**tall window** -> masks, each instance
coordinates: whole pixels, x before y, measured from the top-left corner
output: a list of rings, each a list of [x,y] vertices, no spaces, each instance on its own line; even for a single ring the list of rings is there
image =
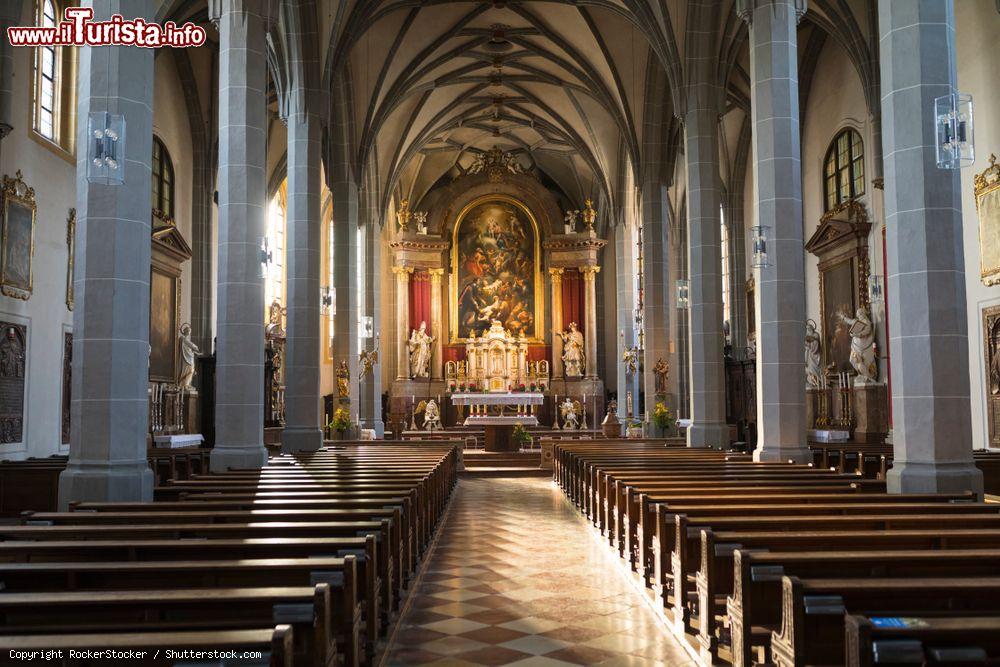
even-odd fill
[[[153,210],[160,211],[168,218],[174,218],[174,172],[170,156],[166,148],[160,139],[154,136],[153,141],[152,166],[152,179],[151,202]]]
[[[826,154],[824,170],[825,209],[830,210],[840,203],[856,198],[865,192],[864,180],[863,143],[858,132],[849,128],[842,131],[835,137]]]
[[[55,143],[60,142],[58,119],[60,96],[57,80],[59,76],[59,64],[55,46],[43,46],[35,49],[34,78],[34,114],[33,127],[38,134]],[[56,7],[52,0],[41,0],[38,5],[37,24],[41,27],[56,28]]]
[[[283,182],[273,197],[267,210],[266,227],[266,237],[272,260],[268,267],[265,283],[265,316],[271,304],[275,301],[285,306],[285,246],[286,224],[286,183]]]

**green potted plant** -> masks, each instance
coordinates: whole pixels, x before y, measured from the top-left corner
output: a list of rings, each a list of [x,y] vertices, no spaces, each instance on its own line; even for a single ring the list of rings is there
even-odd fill
[[[651,420],[656,430],[657,437],[665,437],[669,429],[673,427],[675,422],[675,418],[667,407],[664,402],[656,402],[651,416]]]
[[[349,412],[344,408],[337,408],[334,413],[333,417],[327,425],[328,430],[333,430],[337,432],[337,438],[341,440],[345,439],[345,435],[348,429],[352,426]]]
[[[515,424],[511,437],[513,442],[517,445],[519,449],[523,449],[530,445],[532,439],[529,433],[520,422]]]

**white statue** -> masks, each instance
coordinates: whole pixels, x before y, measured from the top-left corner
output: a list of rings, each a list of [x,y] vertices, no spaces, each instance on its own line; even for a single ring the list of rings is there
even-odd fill
[[[433,398],[427,401],[424,410],[424,429],[430,431],[436,430],[441,428],[441,423],[439,406]]]
[[[585,350],[585,342],[583,334],[579,331],[576,323],[571,321],[568,332],[557,332],[563,342],[563,352],[562,357],[566,377],[580,377],[584,375],[586,363]]]
[[[178,385],[183,389],[192,389],[195,372],[195,359],[196,355],[200,354],[200,350],[196,344],[191,340],[191,327],[187,322],[180,326],[178,343],[181,359],[181,368],[178,381]]]
[[[852,318],[842,312],[838,313],[839,319],[849,326],[848,332],[852,337],[850,357],[850,362],[862,384],[877,382],[878,369],[875,349],[874,328],[866,306],[857,307],[856,316]]]
[[[408,343],[410,367],[410,374],[412,378],[423,377],[427,377],[429,373],[429,366],[431,354],[431,346],[435,338],[426,333],[426,322],[421,322],[419,330],[413,330]]]
[[[816,325],[812,320],[808,320],[806,325],[805,344],[805,363],[806,383],[807,389],[819,389],[821,386],[821,379],[822,371],[820,355],[820,337],[816,329]]]
[[[755,359],[757,351],[756,338],[756,331],[750,331],[747,336],[747,345],[746,350],[748,359]]]
[[[427,224],[427,212],[413,212],[413,219],[416,225],[416,233],[423,235],[427,235],[428,231]]]
[[[580,210],[569,210],[565,212],[564,221],[564,234],[571,234],[575,233],[575,229]]]
[[[573,401],[568,396],[560,406],[560,415],[563,420],[563,430],[573,430],[579,428],[579,415],[581,408],[579,401]]]

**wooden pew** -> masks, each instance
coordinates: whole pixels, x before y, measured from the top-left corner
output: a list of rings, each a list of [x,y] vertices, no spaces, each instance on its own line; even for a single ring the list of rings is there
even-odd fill
[[[846,638],[847,652],[845,663],[848,667],[873,667],[877,664],[946,665],[975,665],[979,667],[1000,664],[1000,616],[970,616],[954,617],[947,616],[871,617],[849,614],[846,618]]]
[[[278,625],[272,628],[249,630],[80,634],[64,634],[13,636],[0,636],[0,654],[23,659],[43,651],[62,650],[68,654],[59,662],[67,667],[78,665],[79,661],[68,657],[69,649],[84,651],[103,651],[112,650],[124,653],[131,652],[134,659],[140,659],[149,664],[173,664],[173,661],[158,663],[152,655],[166,647],[175,650],[215,651],[258,652],[263,656],[260,661],[246,663],[274,667],[293,667],[293,631],[289,625]]]

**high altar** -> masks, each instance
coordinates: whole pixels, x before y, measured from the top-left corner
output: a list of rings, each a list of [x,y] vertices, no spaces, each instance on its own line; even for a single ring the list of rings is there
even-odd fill
[[[525,173],[510,155],[495,148],[449,185],[439,189],[425,212],[403,199],[397,208],[395,231],[390,246],[396,293],[394,338],[395,380],[390,384],[390,422],[410,421],[414,404],[467,389],[486,392],[531,391],[532,386],[545,397],[537,412],[542,423],[552,423],[556,395],[587,401],[587,411],[597,415],[603,411],[604,385],[597,371],[598,338],[602,335],[597,323],[597,286],[601,251],[606,243],[593,229],[597,213],[589,199],[582,210],[564,214],[554,194],[532,175]],[[457,425],[459,411],[445,399],[442,412],[445,427]],[[572,363],[563,364],[564,344],[561,334],[567,331],[567,349],[572,348]],[[409,363],[414,352],[430,363]]]

